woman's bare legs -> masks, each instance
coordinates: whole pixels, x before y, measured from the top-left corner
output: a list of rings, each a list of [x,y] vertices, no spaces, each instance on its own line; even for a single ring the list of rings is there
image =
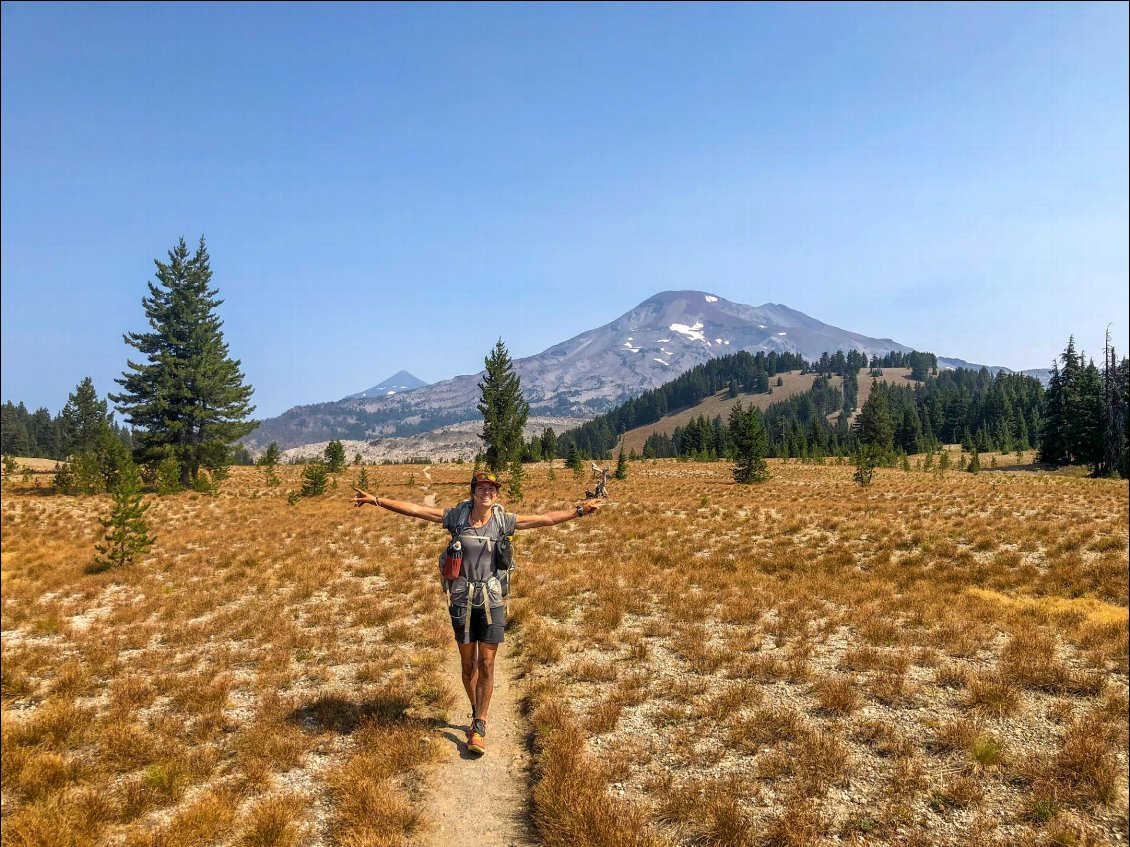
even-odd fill
[[[460,653],[462,681],[475,717],[487,720],[494,685],[494,666],[498,645],[482,642],[473,642],[469,644],[457,644]]]

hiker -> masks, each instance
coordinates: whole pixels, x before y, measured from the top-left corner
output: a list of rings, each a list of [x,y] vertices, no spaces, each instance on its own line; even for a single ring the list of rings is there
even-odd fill
[[[596,512],[600,505],[587,501],[571,509],[535,515],[519,515],[505,512],[498,500],[501,485],[496,473],[475,472],[470,483],[471,498],[453,508],[442,509],[378,497],[354,487],[353,506],[375,505],[402,515],[442,524],[453,537],[445,556],[461,556],[458,573],[450,570],[443,586],[449,593],[449,612],[461,661],[462,681],[471,705],[471,722],[467,730],[467,751],[482,755],[485,751],[486,726],[494,683],[494,666],[498,646],[504,641],[505,611],[503,596],[507,593],[509,538],[515,531],[555,525]]]

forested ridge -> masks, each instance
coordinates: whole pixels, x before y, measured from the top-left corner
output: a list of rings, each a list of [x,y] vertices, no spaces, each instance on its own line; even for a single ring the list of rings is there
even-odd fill
[[[1073,338],[1057,361],[1047,392],[1035,377],[1000,370],[994,376],[987,368],[938,371],[935,355],[915,351],[868,359],[857,352],[825,354],[816,362],[742,352],[711,361],[556,438],[556,455],[564,457],[574,450],[587,457],[610,458],[625,431],[659,421],[665,415],[692,407],[723,390],[736,399],[739,393],[766,393],[772,390],[770,377],[786,369],[817,374],[809,391],[772,404],[760,415],[769,440],[769,456],[811,458],[851,455],[863,444],[874,445],[890,456],[932,452],[945,444],[961,444],[968,452],[1038,450],[1039,460],[1052,464],[1088,464],[1096,474],[1127,473],[1127,398],[1130,394],[1130,365],[1106,346],[1102,370],[1076,352]],[[704,414],[668,433],[656,433],[647,438],[641,458],[726,458],[734,454],[730,431],[720,414],[709,420]],[[874,383],[866,404],[850,424],[858,393],[857,372],[866,367]],[[883,368],[908,368],[914,385],[893,384],[883,379]],[[832,384],[832,375],[843,376],[841,385]]]

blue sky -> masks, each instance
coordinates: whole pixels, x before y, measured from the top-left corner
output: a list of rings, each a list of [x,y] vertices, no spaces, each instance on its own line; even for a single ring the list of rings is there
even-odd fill
[[[477,371],[498,336],[518,358],[610,321],[658,291],[694,287],[747,305],[782,303],[832,325],[966,360],[1014,368],[1047,367],[1073,333],[1080,348],[1098,354],[1108,323],[1118,352],[1128,353],[1128,4],[379,4],[5,4],[2,8],[2,398],[57,412],[82,377],[92,376],[99,392],[112,391],[130,353],[120,335],[146,329],[141,304],[153,267],[179,239],[207,238],[227,341],[254,389],[259,417],[362,390],[403,368],[430,382]]]

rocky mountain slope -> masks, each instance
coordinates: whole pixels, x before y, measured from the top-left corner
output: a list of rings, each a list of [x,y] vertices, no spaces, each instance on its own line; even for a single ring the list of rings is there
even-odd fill
[[[578,418],[588,418],[670,380],[702,362],[740,350],[799,353],[812,361],[825,352],[854,349],[871,356],[913,349],[887,338],[879,339],[831,326],[781,304],[766,304],[759,307],[738,304],[701,291],[668,291],[655,295],[613,321],[555,345],[538,354],[513,361],[533,415]],[[335,439],[366,440],[391,436],[406,437],[477,418],[480,374],[459,376],[410,391],[375,396],[372,389],[336,402],[296,407],[264,423],[244,441],[253,451],[275,441],[284,449]],[[976,367],[957,359],[939,359],[940,365]]]

